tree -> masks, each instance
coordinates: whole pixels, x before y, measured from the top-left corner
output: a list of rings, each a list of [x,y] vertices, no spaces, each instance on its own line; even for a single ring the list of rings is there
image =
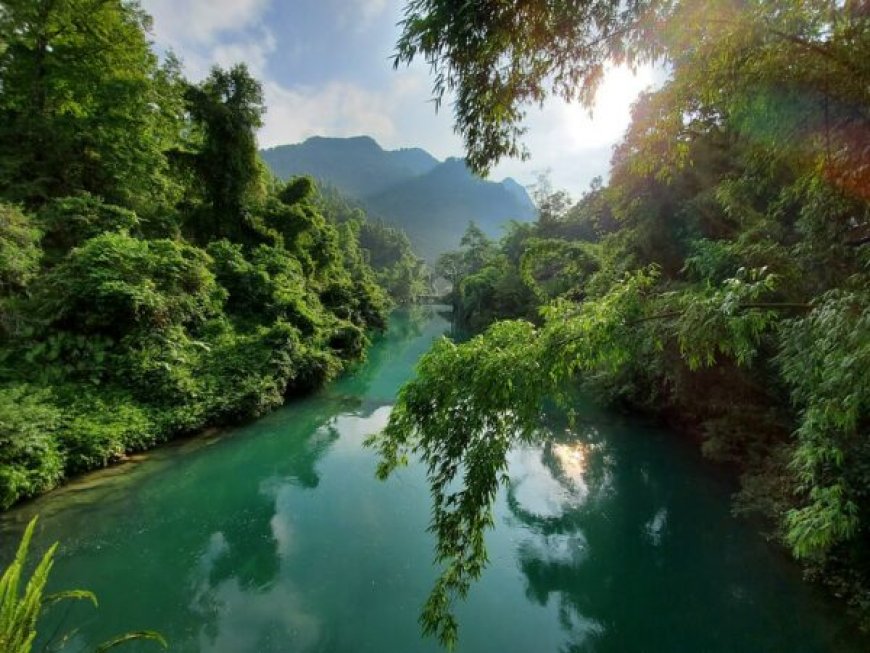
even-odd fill
[[[468,274],[465,265],[464,257],[462,253],[458,251],[452,251],[441,254],[436,263],[435,270],[436,274],[445,279],[451,284],[451,292],[458,290],[459,284],[464,276]]]
[[[41,253],[38,244],[41,233],[30,217],[25,214],[16,205],[0,204],[0,299],[26,287],[38,272]]]
[[[564,218],[573,202],[567,192],[559,190],[554,190],[548,173],[542,173],[537,176],[537,181],[533,188],[532,196],[537,210],[537,220],[540,226],[546,229],[555,229]]]
[[[256,131],[261,125],[264,110],[261,84],[251,77],[245,64],[238,64],[227,71],[215,66],[207,79],[197,86],[190,86],[187,93],[188,106],[193,121],[202,132],[202,142],[195,156],[195,167],[202,181],[211,219],[210,232],[219,237],[238,238],[242,231],[245,210],[261,173],[257,152]]]
[[[859,606],[870,596],[870,572],[863,552],[870,535],[866,435],[870,411],[863,389],[870,381],[867,327],[868,247],[853,234],[870,224],[868,137],[870,133],[870,23],[865,3],[822,1],[746,2],[450,2],[446,0],[410,1],[395,63],[423,56],[435,69],[436,99],[455,91],[455,118],[472,166],[483,172],[503,155],[521,155],[523,107],[554,93],[590,104],[606,63],[670,62],[671,78],[660,90],[644,94],[634,106],[629,131],[614,152],[609,185],[594,189],[569,211],[556,201],[526,240],[508,240],[488,260],[502,261],[524,251],[526,282],[539,292],[538,319],[496,322],[468,343],[439,342],[421,364],[418,377],[404,388],[386,430],[373,440],[382,454],[381,476],[388,473],[414,452],[428,464],[437,560],[444,567],[422,614],[424,629],[451,645],[457,635],[450,602],[464,595],[485,564],[484,532],[491,522],[491,501],[506,468],[505,454],[512,445],[534,437],[545,402],[553,399],[570,409],[570,387],[593,383],[599,396],[649,410],[670,410],[700,424],[707,451],[745,464],[741,506],[765,504],[783,544],[848,589]],[[460,279],[482,309],[515,272],[515,265],[489,265]],[[777,488],[778,496],[762,495],[757,488]],[[791,394],[792,406],[779,395],[783,388]],[[500,316],[489,313],[478,328]]]
[[[38,214],[38,221],[44,234],[41,246],[52,263],[63,258],[74,248],[82,245],[89,239],[105,233],[125,231],[131,233],[136,233],[141,225],[139,217],[130,210],[108,204],[89,194],[81,194],[76,196],[56,199],[44,205]]]
[[[32,206],[84,189],[109,201],[136,209],[148,203],[171,201],[173,185],[166,175],[167,165],[163,152],[169,138],[176,137],[182,121],[168,76],[158,65],[147,38],[150,20],[137,4],[118,0],[7,0],[0,10],[0,194]]]
[[[169,240],[139,240],[125,233],[109,232],[90,239],[42,277],[36,295],[43,319],[57,329],[67,329],[86,334],[104,334],[119,338],[132,334],[150,334],[170,329],[176,325],[199,325],[220,311],[226,293],[217,283],[209,267],[210,259],[205,252],[188,244]]]
[[[464,255],[465,265],[469,273],[474,273],[482,269],[492,257],[494,253],[493,243],[479,227],[472,221],[468,225],[460,241],[460,245]]]
[[[704,63],[695,72],[708,77],[714,71],[723,73],[719,90],[725,97],[736,83],[753,82],[753,75],[745,66],[740,76],[732,74],[751,48],[754,61],[766,59],[780,63],[811,62],[805,77],[837,78],[839,85],[862,97],[866,106],[867,83],[870,73],[865,3],[828,0],[738,3],[641,0],[627,4],[610,0],[585,0],[574,2],[484,0],[472,3],[449,0],[409,0],[394,58],[395,67],[421,57],[434,69],[434,97],[437,107],[448,93],[455,94],[453,106],[456,129],[464,138],[468,162],[475,171],[485,172],[503,156],[527,157],[528,152],[520,143],[526,106],[542,103],[550,93],[591,106],[607,65],[665,61],[681,67],[691,60]],[[851,171],[853,185],[867,181],[866,165],[859,172]],[[843,164],[861,160],[843,153]]]
[[[32,280],[37,277],[43,253],[39,246],[39,240],[42,235],[32,219],[17,206],[0,203],[0,341],[18,330],[17,304]]]

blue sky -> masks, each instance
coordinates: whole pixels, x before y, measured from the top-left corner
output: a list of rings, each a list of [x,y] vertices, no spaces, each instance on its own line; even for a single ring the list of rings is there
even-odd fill
[[[430,100],[431,81],[424,63],[393,71],[390,59],[405,0],[142,0],[143,7],[154,17],[154,40],[160,50],[171,48],[183,59],[189,77],[201,79],[213,63],[225,66],[244,60],[263,84],[268,110],[259,137],[262,147],[297,142],[313,135],[336,136],[371,135],[387,149],[420,146],[440,158],[463,155],[461,141],[453,132],[449,105],[437,115]],[[549,170],[554,185],[579,196],[594,175],[605,175],[612,146],[627,127],[630,105],[640,91],[656,79],[653,69],[644,68],[635,75],[625,70],[611,70],[591,118],[583,108],[556,100],[530,111],[526,141],[532,155],[530,162],[504,161],[493,170],[495,180],[511,175],[523,184],[532,184],[540,171]]]

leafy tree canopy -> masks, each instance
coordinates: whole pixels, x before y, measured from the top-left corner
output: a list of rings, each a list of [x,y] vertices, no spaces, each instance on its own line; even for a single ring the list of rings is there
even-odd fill
[[[170,54],[160,63],[150,44],[150,19],[136,2],[124,0],[9,0],[0,7],[0,509],[55,487],[69,475],[108,464],[130,453],[210,425],[249,419],[280,405],[287,397],[316,388],[365,355],[372,330],[383,329],[392,301],[414,301],[427,277],[403,235],[369,223],[362,210],[347,219],[326,200],[312,180],[304,177],[282,184],[270,176],[258,156],[256,136],[264,111],[262,89],[243,64],[213,70],[203,82],[193,85],[183,77],[179,60]]]
[[[457,130],[463,137],[470,166],[483,173],[504,156],[528,156],[521,142],[526,106],[542,103],[551,94],[591,106],[607,66],[662,62],[685,68],[697,62],[696,73],[711,82],[705,88],[725,98],[737,87],[747,88],[780,66],[807,67],[801,76],[807,79],[835,78],[845,97],[865,100],[869,75],[866,8],[861,2],[822,0],[775,2],[682,2],[663,0],[552,2],[548,0],[532,0],[525,2],[434,0],[409,0],[394,58],[396,67],[422,57],[433,69],[436,104],[450,96]],[[780,98],[743,96],[736,101],[768,104]],[[746,66],[747,58],[774,66]]]
[[[382,454],[382,477],[413,454],[428,463],[437,559],[443,570],[421,615],[424,629],[452,645],[458,636],[451,608],[485,566],[484,532],[491,523],[491,502],[506,470],[506,453],[512,445],[540,437],[541,415],[551,400],[570,412],[572,393],[578,386],[607,402],[674,416],[701,437],[706,454],[741,465],[743,487],[735,505],[740,510],[760,510],[770,519],[781,542],[859,608],[868,604],[870,573],[864,554],[870,537],[868,449],[870,361],[867,226],[870,222],[869,106],[870,18],[865,3],[820,1],[744,2],[465,2],[410,0],[396,54],[397,65],[421,56],[433,66],[437,99],[454,92],[456,129],[464,136],[469,162],[482,172],[504,155],[521,155],[523,109],[554,93],[590,105],[607,65],[663,61],[670,65],[670,80],[637,100],[625,138],[615,147],[608,184],[598,181],[576,205],[542,183],[537,194],[539,222],[527,228],[516,227],[499,243],[486,243],[470,229],[460,251],[442,256],[438,269],[451,279],[457,317],[478,336],[463,344],[441,341],[421,362],[418,377],[404,388],[386,430],[371,441]]]

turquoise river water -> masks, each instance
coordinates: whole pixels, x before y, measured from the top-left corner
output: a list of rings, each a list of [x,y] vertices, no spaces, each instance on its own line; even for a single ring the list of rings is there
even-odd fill
[[[412,375],[415,362],[450,325],[437,312],[422,310],[395,313],[389,331],[376,342],[365,365],[315,396],[297,401],[251,425],[177,444],[85,478],[5,515],[0,522],[0,561],[6,563],[26,520],[37,511],[42,517],[35,548],[62,541],[51,589],[87,588],[99,595],[99,610],[84,604],[52,606],[42,625],[35,652],[50,650],[67,633],[66,652],[91,651],[97,644],[125,631],[155,629],[167,636],[172,651],[212,653],[410,653],[439,651],[438,643],[421,637],[416,616],[434,578],[428,492],[421,467],[412,465],[383,484],[374,478],[375,454],[363,447],[364,436],[383,428],[400,385]],[[868,642],[853,631],[840,606],[829,601],[819,589],[802,582],[795,566],[758,534],[758,526],[730,516],[729,497],[734,488],[723,471],[704,462],[692,445],[659,428],[608,413],[589,411],[577,431],[539,447],[511,452],[510,485],[497,497],[496,526],[488,537],[491,565],[458,609],[461,653],[636,652],[742,652],[806,653],[868,651]],[[154,643],[136,643],[118,651],[157,651]]]

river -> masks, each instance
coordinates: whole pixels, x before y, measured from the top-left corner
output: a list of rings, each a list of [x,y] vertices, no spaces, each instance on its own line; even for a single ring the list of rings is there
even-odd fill
[[[65,651],[91,651],[96,644],[124,631],[155,628],[169,639],[172,651],[214,653],[414,653],[440,650],[435,641],[421,638],[416,616],[435,576],[428,524],[429,498],[422,468],[412,465],[384,483],[374,480],[375,454],[363,447],[364,436],[383,428],[399,386],[412,375],[415,362],[450,325],[438,313],[418,309],[394,314],[389,331],[374,344],[367,363],[312,398],[295,401],[253,424],[175,444],[83,479],[3,516],[1,561],[5,562],[27,518],[41,513],[37,550],[58,539],[62,543],[51,581],[52,589],[87,588],[99,595],[100,606],[60,604],[50,608],[34,651],[41,651],[54,634],[75,629]],[[694,447],[661,428],[591,409],[576,430],[543,447],[519,449],[511,453],[510,485],[496,500],[496,527],[488,536],[491,565],[458,609],[461,653],[620,652],[737,652],[810,653],[870,650],[820,589],[804,583],[784,554],[761,539],[757,526],[731,516],[729,501],[734,484],[722,470],[703,461]],[[118,651],[157,651],[154,643],[137,643]]]

